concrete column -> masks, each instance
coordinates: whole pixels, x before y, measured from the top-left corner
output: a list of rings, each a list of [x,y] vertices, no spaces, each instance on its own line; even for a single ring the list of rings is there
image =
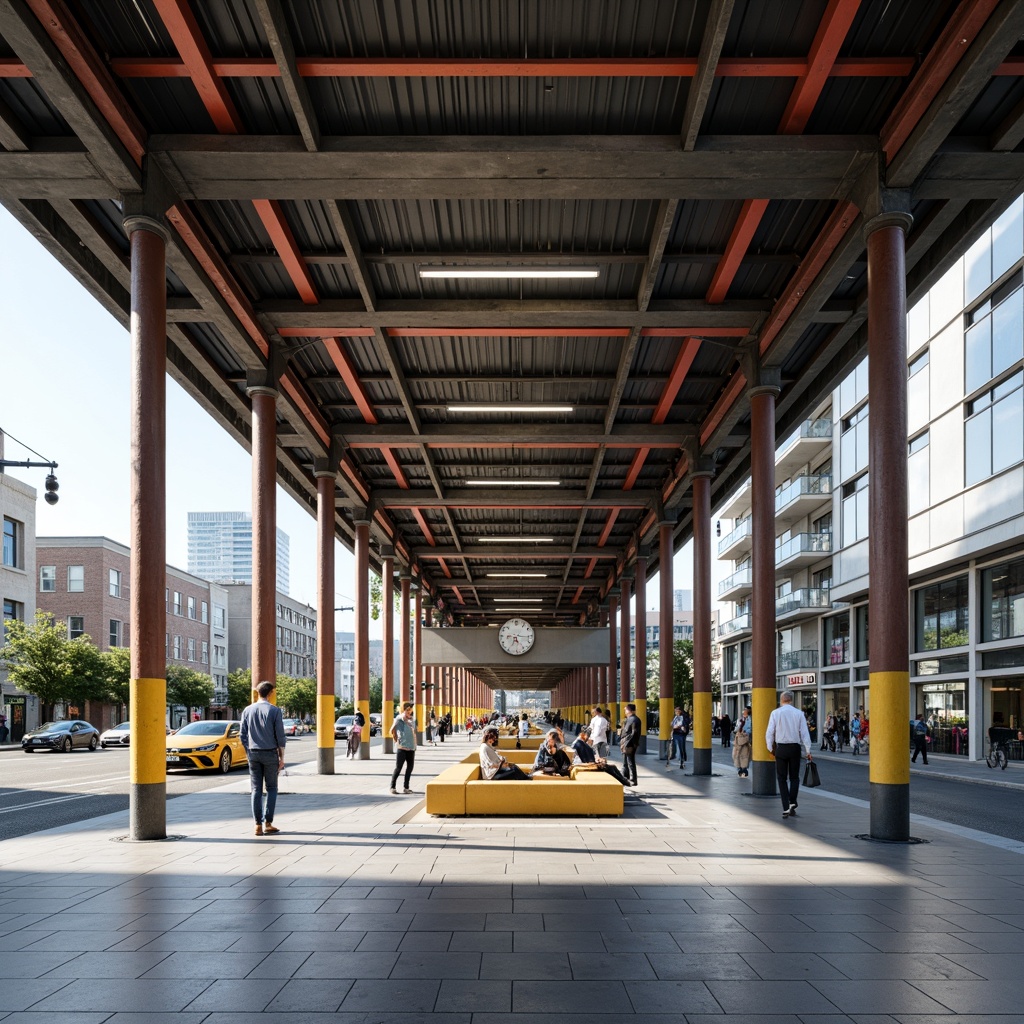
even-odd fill
[[[659,604],[659,759],[667,760],[670,753],[669,747],[674,704],[673,654],[673,521],[662,521],[659,525],[659,573],[660,591]]]
[[[369,632],[370,610],[369,579],[369,541],[370,521],[368,517],[356,517],[354,521],[355,531],[354,545],[355,569],[355,709],[363,715],[366,725],[362,733],[359,751],[359,760],[370,759],[369,696]]]
[[[636,688],[637,694],[636,698],[637,714],[640,719],[640,748],[636,754],[647,754],[647,555],[642,553],[637,555],[636,572],[636,620],[634,648],[636,655],[636,670],[634,674],[637,682]]]
[[[382,552],[382,633],[383,649],[382,672],[382,749],[385,754],[393,754],[393,743],[391,732],[394,716],[393,712],[395,667],[394,662],[394,595],[393,591],[394,557],[392,548],[385,548]]]
[[[768,719],[776,704],[775,561],[775,400],[780,388],[771,384],[763,384],[750,389],[751,421],[752,556],[752,738],[753,742],[752,791],[754,795],[769,796],[776,794],[775,763],[766,746],[765,735]]]
[[[870,831],[873,838],[905,842],[910,836],[908,732],[909,710],[908,547],[907,518],[907,413],[905,235],[911,224],[909,213],[895,212],[875,216],[866,225],[868,267],[869,445],[869,588],[870,784]]]
[[[166,285],[165,258],[167,232],[162,222],[150,216],[127,217],[123,225],[131,243],[131,364],[130,649],[130,715],[133,741],[130,747],[130,834],[133,841],[166,839],[166,662],[164,644],[167,612],[165,607],[166,553]]]
[[[711,727],[712,705],[711,666],[711,600],[710,472],[695,472],[692,479],[693,501],[694,654],[693,745],[693,775],[706,776],[712,773],[712,744]]]
[[[328,460],[314,459],[314,472],[317,482],[317,600],[318,607],[317,642],[317,774],[331,775],[335,774],[335,669],[334,646],[335,624],[334,600],[335,588],[335,496],[336,486],[335,471],[329,467]]]
[[[252,609],[251,638],[253,700],[259,682],[276,680],[276,404],[277,389],[262,383],[247,389],[252,405],[253,424],[252,433]],[[277,702],[273,693],[269,700]]]

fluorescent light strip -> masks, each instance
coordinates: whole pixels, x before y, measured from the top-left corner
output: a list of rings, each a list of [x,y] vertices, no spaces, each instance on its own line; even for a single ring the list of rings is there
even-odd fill
[[[468,486],[477,486],[481,487],[492,486],[535,487],[560,487],[560,481],[551,479],[504,479],[498,478],[488,479],[474,478],[464,480],[463,483]]]
[[[503,613],[514,612],[534,612],[543,610],[535,606],[507,606],[495,610]]]
[[[528,598],[506,599],[495,598],[494,600],[495,604],[519,604],[526,603],[539,604],[543,602],[543,598]]]
[[[449,267],[422,267],[418,269],[418,274],[421,279],[594,279],[600,277],[600,268],[592,266],[547,266],[467,267],[447,266]]]
[[[495,572],[497,573],[487,573],[486,576],[490,578],[547,578],[548,573],[509,573]]]
[[[541,404],[491,403],[493,404],[450,404],[446,407],[448,412],[457,413],[571,413],[575,410],[573,405]]]
[[[478,543],[522,543],[526,544],[533,543],[553,543],[554,538],[550,537],[521,537],[509,536],[507,537],[486,537],[478,538]]]

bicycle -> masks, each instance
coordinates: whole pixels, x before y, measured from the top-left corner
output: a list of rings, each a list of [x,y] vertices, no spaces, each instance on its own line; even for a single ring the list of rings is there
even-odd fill
[[[986,760],[989,768],[994,769],[997,767],[1005,771],[1008,763],[1008,753],[1003,741],[998,741],[994,743],[990,743],[990,748]]]

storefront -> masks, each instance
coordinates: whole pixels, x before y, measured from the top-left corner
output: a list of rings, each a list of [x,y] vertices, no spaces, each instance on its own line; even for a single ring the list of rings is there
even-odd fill
[[[1024,677],[1013,676],[987,680],[984,685],[984,698],[986,706],[986,719],[992,727],[1007,731],[1004,735],[1007,752],[1011,760],[1024,760],[1024,743],[1014,737],[1024,726]]]
[[[913,718],[922,713],[930,728],[929,753],[970,757],[968,699],[968,682],[960,680],[918,683],[914,688],[914,702],[911,712]]]

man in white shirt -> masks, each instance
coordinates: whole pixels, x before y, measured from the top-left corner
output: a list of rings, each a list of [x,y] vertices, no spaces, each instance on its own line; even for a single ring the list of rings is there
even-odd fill
[[[607,760],[609,744],[608,720],[601,714],[600,708],[594,707],[592,711],[592,718],[589,724],[591,743],[598,757]]]
[[[783,809],[782,818],[796,817],[799,776],[802,751],[806,753],[807,761],[811,760],[810,736],[805,716],[793,706],[793,694],[787,691],[780,695],[780,705],[770,715],[766,732],[766,745],[775,757],[778,782]]]

